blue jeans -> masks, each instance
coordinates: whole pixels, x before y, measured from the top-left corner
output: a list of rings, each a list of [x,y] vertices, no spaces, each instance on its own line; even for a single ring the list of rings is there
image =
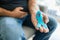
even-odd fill
[[[25,18],[17,19],[19,18],[7,17],[0,17],[0,40],[26,40],[26,39],[23,28],[22,29],[22,25],[30,26],[30,27],[35,29],[31,21],[30,15],[26,16]],[[34,36],[33,40],[48,40],[51,35],[56,28],[56,24],[57,25],[55,20],[53,18],[49,17],[49,21],[50,20],[48,24],[47,23],[49,30],[50,28],[50,32],[48,33],[42,33],[38,31],[35,32],[35,38]]]

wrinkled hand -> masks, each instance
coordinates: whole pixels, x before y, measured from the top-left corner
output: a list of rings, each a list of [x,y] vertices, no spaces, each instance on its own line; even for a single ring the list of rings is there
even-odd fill
[[[21,11],[24,9],[22,7],[18,7],[16,8],[10,13],[14,14],[12,16],[14,17],[21,18],[27,15],[27,12]]]
[[[37,30],[41,31],[39,32],[44,32],[45,33],[49,32],[49,29],[47,27],[46,29],[42,27],[38,28],[35,26],[37,25],[36,14],[32,14],[31,17],[32,22],[36,29]],[[44,22],[47,24],[49,21],[48,16],[46,14],[42,13]]]

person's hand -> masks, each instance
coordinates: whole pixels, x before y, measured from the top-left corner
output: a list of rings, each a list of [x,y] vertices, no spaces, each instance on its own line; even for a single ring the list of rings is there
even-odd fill
[[[38,28],[35,26],[37,25],[36,14],[32,14],[31,17],[32,22],[36,29],[37,30],[41,31],[39,32],[44,32],[45,33],[49,32],[49,29],[47,27],[46,29],[42,27]],[[44,22],[47,24],[49,21],[48,16],[46,14],[42,13]]]
[[[24,9],[22,7],[19,7],[15,8],[12,12],[11,10],[12,17],[22,18],[27,15],[27,12],[21,11]]]

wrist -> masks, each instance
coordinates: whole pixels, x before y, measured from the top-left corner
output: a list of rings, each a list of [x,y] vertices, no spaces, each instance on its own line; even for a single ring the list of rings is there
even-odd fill
[[[36,13],[34,13],[30,15],[32,16],[30,17],[35,17],[36,15]]]
[[[1,11],[0,12],[2,16],[9,16],[11,13],[12,12],[3,8],[0,8]]]

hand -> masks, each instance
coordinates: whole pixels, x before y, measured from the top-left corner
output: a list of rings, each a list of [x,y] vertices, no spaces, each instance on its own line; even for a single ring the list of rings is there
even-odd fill
[[[48,16],[44,13],[42,13],[43,17],[44,24],[45,22],[46,24],[50,21],[49,20]],[[48,28],[44,29],[43,27],[43,31],[46,33],[50,31],[49,30]]]
[[[37,25],[36,14],[32,14],[31,17],[32,22],[36,29],[37,30],[41,31],[39,32],[44,32],[45,33],[49,32],[49,29],[47,27],[46,29],[42,27],[38,28],[35,26]],[[48,16],[46,14],[42,13],[44,22],[47,24],[49,21]]]
[[[22,7],[18,7],[16,8],[11,12],[12,16],[13,17],[22,18],[27,15],[27,12],[21,11],[24,9]]]

